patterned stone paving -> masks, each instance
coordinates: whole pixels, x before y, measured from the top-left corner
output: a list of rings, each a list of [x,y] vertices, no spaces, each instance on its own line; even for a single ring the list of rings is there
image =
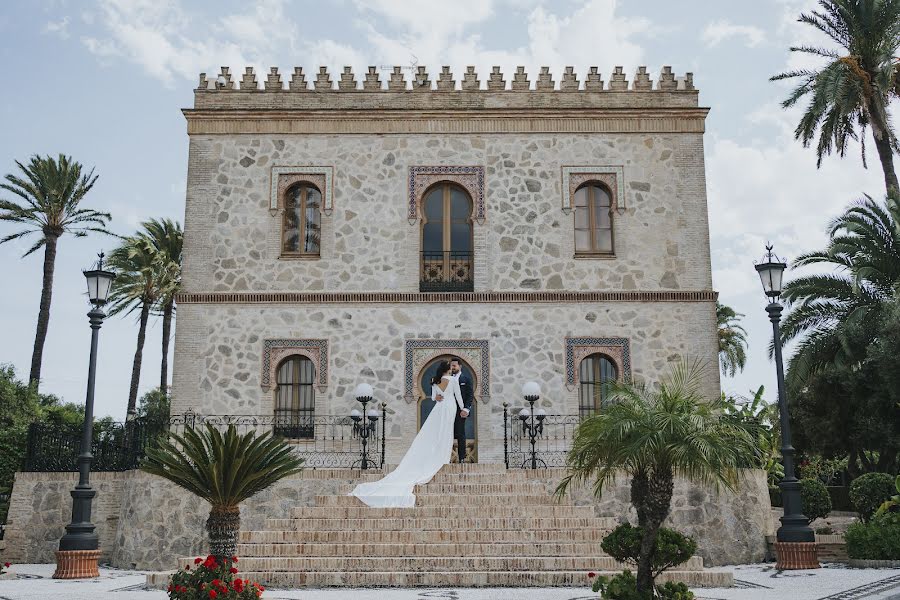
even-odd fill
[[[727,589],[697,589],[698,600],[897,600],[900,596],[900,569],[849,569],[841,565],[827,563],[821,570],[809,571],[779,572],[770,564],[729,567],[735,577],[735,587]],[[95,580],[61,581],[51,579],[54,565],[16,565],[13,570],[18,576],[17,580],[0,581],[0,600],[26,600],[52,598],[79,600],[162,600],[167,596],[163,591],[146,589],[143,572],[101,568],[101,577]],[[549,589],[484,588],[480,589],[402,589],[380,590],[365,589],[343,590],[269,590],[264,595],[264,600],[436,600],[522,600],[597,600],[587,589],[557,588]]]

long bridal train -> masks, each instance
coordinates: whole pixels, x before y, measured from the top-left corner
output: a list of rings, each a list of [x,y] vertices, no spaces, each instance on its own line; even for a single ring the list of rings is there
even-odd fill
[[[384,508],[409,508],[415,506],[416,499],[413,491],[415,486],[428,483],[441,468],[450,462],[453,439],[453,427],[457,409],[464,409],[459,383],[456,378],[445,375],[442,380],[448,382],[443,390],[436,384],[432,386],[432,399],[436,400],[438,394],[444,395],[444,399],[436,403],[397,468],[380,480],[373,482],[359,484],[349,495],[357,497],[369,507]]]

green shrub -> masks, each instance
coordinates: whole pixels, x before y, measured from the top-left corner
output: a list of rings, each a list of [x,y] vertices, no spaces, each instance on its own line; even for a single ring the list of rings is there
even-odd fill
[[[683,582],[667,582],[663,585],[657,586],[657,597],[664,600],[694,600],[695,596]]]
[[[799,480],[801,491],[802,508],[803,512],[810,522],[818,518],[824,518],[829,514],[832,508],[830,496],[826,487],[819,479],[808,478]]]
[[[849,557],[855,559],[882,560],[900,560],[900,515],[892,512],[874,517],[869,523],[853,523],[848,529],[844,537]]]
[[[895,479],[895,487],[898,494],[892,496],[879,507],[876,512],[876,515],[882,515],[886,513],[900,513],[900,475],[897,475]]]
[[[894,477],[884,473],[869,473],[854,480],[850,486],[850,500],[864,522],[868,522],[877,509],[887,500],[891,497],[895,490]]]
[[[674,530],[666,528],[659,528],[651,569],[654,577],[669,568],[682,564],[692,557],[696,550],[696,541]],[[626,523],[617,527],[602,540],[601,547],[606,553],[621,562],[636,564],[640,552],[641,540],[643,533],[642,528]]]
[[[769,493],[770,501],[772,507],[782,507],[783,503],[780,488],[776,486],[770,486],[768,489]]]
[[[601,592],[603,600],[652,600],[654,595],[650,593],[641,594],[637,592],[637,582],[635,577],[628,569],[612,577],[598,577],[594,582],[592,588],[593,592]],[[656,598],[664,600],[694,600],[695,596],[683,582],[668,582],[663,585],[656,586]]]

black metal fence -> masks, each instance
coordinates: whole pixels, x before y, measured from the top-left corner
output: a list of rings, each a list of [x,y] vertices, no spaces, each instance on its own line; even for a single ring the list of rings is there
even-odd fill
[[[422,251],[421,256],[420,292],[472,292],[474,288],[474,270],[473,253],[468,251]]]
[[[306,468],[353,468],[360,465],[364,447],[367,464],[379,467],[384,465],[386,446],[386,410],[382,408],[379,422],[364,418],[358,423],[348,416],[323,415],[308,417],[277,417],[270,415],[203,415],[189,412],[171,417],[167,422],[152,422],[138,419],[125,423],[104,423],[102,428],[95,429],[91,451],[93,455],[91,471],[123,471],[137,468],[149,448],[168,432],[181,434],[188,428],[203,427],[208,424],[220,429],[233,425],[242,434],[250,431],[269,432],[284,438],[293,445],[297,454],[304,459]],[[77,471],[77,458],[81,451],[81,430],[65,425],[32,424],[29,429],[26,453],[23,470],[43,472]]]
[[[505,464],[508,469],[527,468],[565,467],[568,452],[571,448],[576,427],[581,421],[581,417],[577,415],[547,414],[540,416],[529,415],[524,421],[518,413],[510,413],[504,405],[504,444]]]

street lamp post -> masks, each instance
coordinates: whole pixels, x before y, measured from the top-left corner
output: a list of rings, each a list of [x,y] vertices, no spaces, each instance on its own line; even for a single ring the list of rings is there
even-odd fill
[[[362,411],[355,409],[351,410],[351,418],[354,422],[354,433],[360,437],[362,447],[360,460],[355,462],[350,468],[354,467],[358,464],[362,470],[366,470],[377,467],[377,463],[369,458],[368,453],[368,438],[376,431],[376,424],[379,419],[379,412],[374,408],[366,410],[367,404],[373,400],[373,388],[366,383],[362,383],[357,386],[355,393],[356,400],[362,404]]]
[[[773,246],[767,245],[764,261],[754,266],[761,280],[765,294],[770,299],[766,309],[773,328],[773,342],[777,376],[778,403],[782,441],[781,450],[784,475],[780,483],[784,513],[780,520],[782,524],[777,531],[777,540],[775,546],[777,557],[776,569],[807,569],[819,567],[814,531],[809,527],[809,521],[802,511],[802,503],[799,483],[795,475],[794,460],[795,450],[792,446],[790,424],[784,377],[780,323],[783,307],[778,301],[783,289],[783,274],[787,265],[772,252]]]
[[[536,382],[530,381],[523,386],[522,393],[525,400],[529,403],[529,407],[523,408],[519,413],[519,418],[522,422],[523,430],[523,434],[528,434],[531,447],[530,456],[530,469],[537,469],[539,462],[546,468],[546,462],[541,459],[537,458],[536,447],[537,438],[543,433],[543,422],[546,417],[546,412],[543,408],[534,409],[534,404],[540,399],[540,387]],[[527,466],[529,462],[527,456],[523,464],[523,468]]]
[[[90,326],[92,330],[87,389],[82,433],[81,450],[78,458],[79,470],[79,481],[71,493],[73,503],[71,523],[66,526],[66,534],[60,539],[56,570],[53,577],[63,579],[97,577],[99,556],[98,537],[91,519],[91,505],[96,492],[91,486],[89,480],[90,473],[95,381],[99,330],[106,315],[102,309],[107,300],[115,274],[103,269],[103,256],[101,252],[96,268],[83,272],[87,282],[88,296],[92,308],[88,314]]]

